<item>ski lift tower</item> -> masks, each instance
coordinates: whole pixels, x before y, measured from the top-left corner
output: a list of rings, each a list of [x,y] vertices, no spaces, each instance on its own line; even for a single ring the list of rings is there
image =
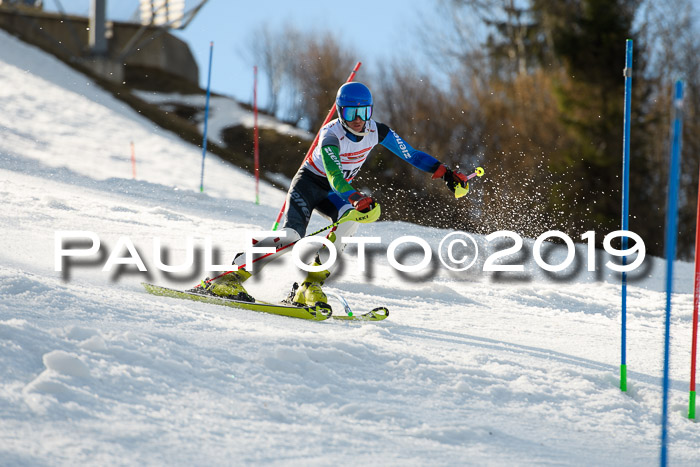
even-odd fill
[[[148,79],[160,86],[168,86],[179,89],[198,86],[198,70],[196,62],[186,42],[170,33],[174,30],[184,30],[209,0],[198,0],[194,6],[185,11],[186,2],[182,0],[140,0],[134,18],[129,21],[115,21],[107,19],[107,0],[89,0],[89,17],[66,13],[59,1],[55,2],[56,11],[44,11],[44,0],[0,0],[0,29],[5,30],[25,41],[48,51],[71,65],[85,70],[112,83],[129,85]]]
[[[90,5],[89,28],[89,33],[88,44],[92,55],[102,57],[107,55],[108,51],[108,44],[106,34],[106,0],[91,0]]]

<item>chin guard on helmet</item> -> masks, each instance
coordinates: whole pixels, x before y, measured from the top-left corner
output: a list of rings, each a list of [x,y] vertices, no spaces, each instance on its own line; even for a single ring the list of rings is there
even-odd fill
[[[369,132],[366,122],[363,127],[362,131],[359,132],[354,130],[348,125],[346,121],[341,118],[339,118],[341,124],[345,130],[357,136],[364,136],[368,134]]]

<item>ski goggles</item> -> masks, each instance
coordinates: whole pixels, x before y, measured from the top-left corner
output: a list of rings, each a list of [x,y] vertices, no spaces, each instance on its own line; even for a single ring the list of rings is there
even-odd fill
[[[372,106],[363,106],[355,107],[347,106],[345,107],[341,107],[340,110],[341,117],[346,121],[352,121],[359,117],[363,121],[368,121],[372,114]]]

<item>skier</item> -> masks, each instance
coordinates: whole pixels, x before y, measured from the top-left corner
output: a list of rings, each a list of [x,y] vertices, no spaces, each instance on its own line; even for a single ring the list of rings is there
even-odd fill
[[[336,222],[344,215],[350,215],[353,209],[360,213],[366,213],[359,222],[373,222],[380,216],[380,208],[373,198],[355,189],[351,184],[374,147],[380,144],[418,169],[432,174],[432,179],[443,179],[452,192],[460,185],[463,191],[468,190],[467,175],[451,169],[427,153],[414,149],[389,127],[372,119],[373,99],[370,91],[365,85],[358,82],[350,82],[341,86],[337,92],[336,107],[338,118],[325,125],[320,132],[318,145],[293,178],[287,196],[283,223],[280,236],[253,240],[255,247],[274,247],[278,249],[291,244],[304,237],[313,210]],[[208,293],[227,298],[254,302],[243,286],[243,282],[252,276],[245,264],[246,254],[239,253],[232,263],[240,268],[213,280],[206,279],[201,285]],[[299,288],[296,283],[288,300],[294,304],[327,307],[327,298],[321,287],[330,274],[330,269],[317,272],[310,272]],[[354,235],[359,225],[357,221],[340,223],[327,237],[334,245],[338,253],[342,252],[345,246],[339,239]],[[254,264],[256,273],[277,256],[291,249],[287,248],[276,254],[263,258]],[[318,266],[326,262],[320,258],[328,253],[326,248],[322,247],[316,255],[314,265]]]

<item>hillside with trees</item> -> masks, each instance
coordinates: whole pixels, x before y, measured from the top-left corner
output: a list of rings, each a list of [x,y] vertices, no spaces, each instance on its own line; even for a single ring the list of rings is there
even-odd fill
[[[362,69],[357,79],[367,84],[375,95],[375,119],[388,124],[414,146],[468,172],[481,164],[487,175],[474,184],[468,201],[451,199],[440,186],[387,151],[377,150],[357,180],[357,187],[370,190],[384,206],[385,218],[486,233],[505,228],[531,237],[554,228],[576,237],[589,229],[604,233],[620,228],[625,46],[627,38],[634,41],[634,67],[632,108],[630,229],[642,235],[651,254],[662,256],[669,150],[669,136],[672,82],[679,78],[686,81],[681,210],[679,243],[681,257],[692,256],[698,179],[697,153],[700,146],[698,75],[700,68],[700,38],[696,7],[691,0],[660,2],[629,0],[527,0],[442,0],[447,28],[422,31],[424,48],[414,57],[395,57],[374,69]],[[344,81],[355,62],[362,59],[361,52],[339,43],[330,35],[304,31],[291,26],[275,31],[262,27],[250,53],[267,76],[273,100],[267,111],[315,132],[333,102],[338,85]]]

